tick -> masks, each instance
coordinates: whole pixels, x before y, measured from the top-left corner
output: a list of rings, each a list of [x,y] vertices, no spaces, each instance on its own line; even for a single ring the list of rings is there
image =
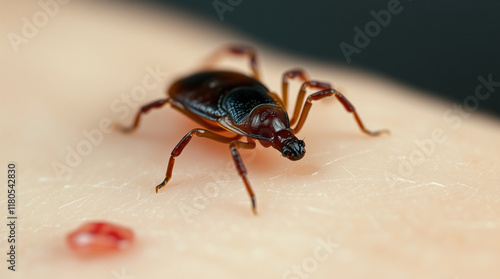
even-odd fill
[[[131,132],[138,127],[142,114],[146,113],[153,108],[159,108],[167,104],[198,123],[205,128],[193,129],[184,136],[172,151],[164,179],[156,188],[156,192],[167,184],[171,178],[175,160],[189,143],[193,136],[204,137],[222,143],[228,144],[237,171],[243,182],[250,197],[254,214],[256,214],[256,199],[247,176],[247,172],[238,150],[256,148],[256,140],[264,147],[272,147],[280,152],[282,156],[294,161],[299,160],[305,156],[305,143],[295,136],[303,127],[313,102],[332,96],[336,97],[348,112],[352,113],[359,127],[364,133],[373,136],[388,132],[388,130],[369,131],[363,124],[353,105],[339,92],[334,89],[327,83],[308,79],[306,73],[300,69],[295,69],[285,72],[282,77],[282,98],[272,92],[260,81],[255,49],[247,46],[235,45],[222,48],[211,57],[209,65],[206,69],[175,81],[168,90],[166,98],[160,99],[143,106],[136,115],[134,123],[128,127],[120,127],[125,132]],[[245,56],[250,60],[251,76],[231,71],[214,70],[213,65],[221,58],[228,55]],[[287,114],[288,84],[291,79],[298,79],[303,82],[297,99],[291,120]],[[216,132],[228,131],[234,133],[233,137],[222,136]],[[307,89],[320,90],[310,95],[304,100]],[[241,141],[242,137],[246,137],[246,141]]]

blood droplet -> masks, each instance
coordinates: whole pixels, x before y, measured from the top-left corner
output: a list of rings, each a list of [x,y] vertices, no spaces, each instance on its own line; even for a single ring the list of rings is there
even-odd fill
[[[72,249],[82,254],[98,254],[116,251],[122,251],[130,248],[134,240],[134,236],[132,230],[122,226],[106,222],[90,222],[84,224],[67,236],[67,242]]]

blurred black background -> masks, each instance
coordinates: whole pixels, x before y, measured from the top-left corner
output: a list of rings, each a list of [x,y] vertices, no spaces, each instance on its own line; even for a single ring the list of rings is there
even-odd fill
[[[459,1],[435,1],[403,0],[399,1],[399,13],[392,15],[389,24],[385,27],[381,27],[378,35],[374,35],[367,46],[352,54],[349,63],[340,47],[341,42],[354,46],[355,27],[365,30],[366,24],[375,19],[370,11],[388,10],[388,4],[396,0],[346,1],[320,0],[280,0],[276,1],[248,0],[151,0],[147,1],[160,7],[174,6],[214,22],[224,28],[231,28],[247,36],[301,55],[367,69],[419,88],[424,89],[461,104],[469,96],[474,96],[475,88],[479,85],[478,76],[487,77],[492,74],[491,80],[500,82],[500,1]],[[480,101],[479,110],[500,116],[500,85],[487,100]]]

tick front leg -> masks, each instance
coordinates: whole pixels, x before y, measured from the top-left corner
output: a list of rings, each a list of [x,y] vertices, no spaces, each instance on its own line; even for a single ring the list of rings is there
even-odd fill
[[[282,100],[286,109],[288,110],[288,83],[290,79],[299,78],[303,82],[298,95],[295,104],[295,108],[292,117],[290,121],[290,125],[294,125],[298,119],[300,113],[300,109],[303,103],[307,88],[324,90],[325,89],[330,89],[331,85],[328,83],[316,81],[309,81],[306,74],[304,70],[300,69],[294,69],[288,71],[283,74],[282,79]]]
[[[167,99],[160,99],[143,106],[141,108],[136,115],[134,122],[131,126],[127,127],[123,127],[123,126],[117,124],[117,127],[123,132],[129,132],[133,131],[138,127],[140,120],[142,114],[147,113],[150,109],[155,108],[160,108],[166,104],[170,102],[170,98],[165,98]]]
[[[183,137],[172,151],[171,154],[166,173],[165,178],[162,183],[155,187],[156,192],[158,192],[160,188],[164,187],[172,177],[172,173],[175,161],[175,158],[179,156],[188,143],[189,143],[193,136],[204,137],[223,143],[230,143],[235,140],[242,136],[238,136],[231,138],[222,136],[205,129],[194,129],[189,132]]]
[[[288,82],[290,79],[299,78],[302,82],[306,82],[308,78],[307,77],[306,73],[301,69],[294,69],[288,71],[283,74],[282,79],[282,100],[285,107],[288,111]]]
[[[355,109],[353,105],[339,92],[334,89],[326,89],[309,95],[305,103],[300,116],[297,124],[295,128],[293,129],[295,133],[298,133],[304,124],[309,112],[312,105],[312,101],[320,100],[326,97],[335,96],[342,104],[347,111],[353,113],[356,121],[360,129],[365,133],[372,136],[376,136],[380,134],[385,133],[389,134],[389,130],[383,130],[371,131],[365,128],[365,127]]]
[[[215,66],[214,65],[224,56],[231,55],[243,56],[242,55],[248,56],[250,63],[250,67],[252,71],[253,75],[255,79],[259,80],[260,76],[258,70],[257,64],[256,51],[252,47],[244,45],[230,45],[225,47],[224,47],[219,50],[210,57],[206,62],[204,68],[211,69]]]
[[[257,215],[256,206],[256,199],[247,177],[247,172],[240,155],[238,151],[239,148],[250,149],[254,149],[256,146],[255,142],[249,138],[247,143],[239,141],[232,141],[230,144],[230,148],[234,163],[235,163],[236,169],[238,173],[242,179],[249,195],[252,203],[252,210],[255,215]]]
[[[292,118],[290,121],[290,125],[294,125],[298,119],[300,113],[300,109],[304,101],[304,96],[305,98],[306,91],[308,88],[324,90],[325,89],[330,89],[331,85],[328,83],[317,81],[305,81],[302,85],[296,100],[295,107]]]

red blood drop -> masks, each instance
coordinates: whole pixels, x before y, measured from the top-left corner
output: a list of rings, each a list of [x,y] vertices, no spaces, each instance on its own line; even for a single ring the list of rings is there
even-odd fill
[[[68,243],[71,248],[76,251],[83,254],[96,254],[109,252],[126,250],[132,245],[134,238],[132,230],[118,225],[105,222],[89,222],[81,226],[76,230],[68,235],[67,238]]]

